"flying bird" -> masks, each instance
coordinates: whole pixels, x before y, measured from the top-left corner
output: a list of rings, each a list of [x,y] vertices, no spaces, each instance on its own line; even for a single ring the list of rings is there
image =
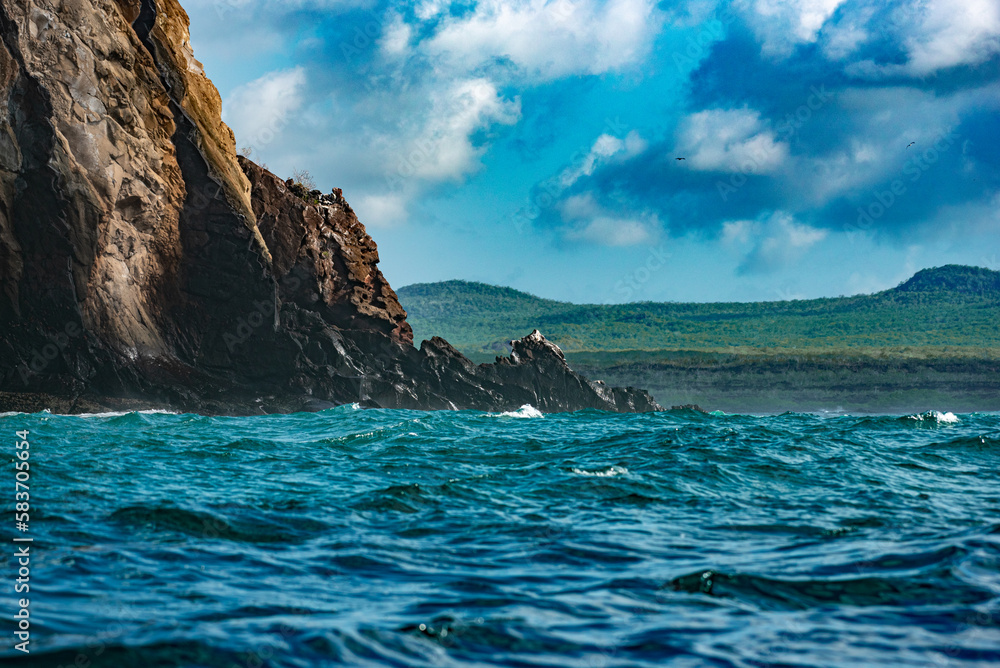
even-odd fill
[[[915,144],[915,142],[911,142],[906,148],[908,149],[911,146]]]
[[[682,157],[677,157],[676,160],[680,161],[685,160],[687,159]]]

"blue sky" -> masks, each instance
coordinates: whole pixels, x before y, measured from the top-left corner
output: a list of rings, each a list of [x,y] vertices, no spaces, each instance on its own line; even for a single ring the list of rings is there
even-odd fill
[[[256,160],[282,176],[307,169],[324,191],[340,186],[379,246],[383,270],[393,286],[458,278],[512,286],[541,296],[578,302],[777,300],[869,292],[893,286],[921,268],[955,262],[1000,269],[1000,8],[998,0],[765,0],[666,2],[647,0],[463,1],[378,2],[373,0],[187,0],[194,50],[223,96],[225,119]]]

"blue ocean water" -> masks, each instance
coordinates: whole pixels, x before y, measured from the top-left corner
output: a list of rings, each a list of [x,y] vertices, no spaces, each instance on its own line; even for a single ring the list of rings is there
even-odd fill
[[[13,460],[15,430],[31,430],[31,655],[13,650],[13,559],[6,569],[3,661],[8,665],[148,667],[375,666],[1000,666],[1000,414],[865,416],[794,414],[760,417],[685,412],[639,415],[584,413],[540,416],[528,409],[505,415],[363,410],[348,406],[315,414],[230,418],[138,413],[102,416],[4,415],[0,421]],[[10,463],[4,488],[12,506],[14,471]]]

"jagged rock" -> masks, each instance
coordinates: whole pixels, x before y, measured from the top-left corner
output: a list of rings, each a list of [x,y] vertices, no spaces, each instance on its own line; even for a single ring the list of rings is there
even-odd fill
[[[219,95],[190,50],[187,16],[175,0],[0,0],[0,93],[6,104],[0,129],[0,410],[46,407],[69,412],[159,406],[209,413],[248,413],[318,409],[352,401],[381,407],[512,410],[528,402],[547,412],[592,408],[621,411],[660,410],[645,392],[591,383],[569,369],[560,350],[536,332],[512,344],[512,355],[491,365],[475,365],[440,338],[414,348],[405,312],[378,268],[378,250],[338,188],[327,195],[281,179],[237,154],[233,134],[221,120]]]
[[[692,411],[705,414],[709,414],[709,411],[696,404],[685,404],[683,405],[675,405],[671,407],[670,411]]]

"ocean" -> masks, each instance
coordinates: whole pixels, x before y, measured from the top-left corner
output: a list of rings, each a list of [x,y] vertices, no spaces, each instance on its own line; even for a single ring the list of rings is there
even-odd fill
[[[9,465],[1,485],[8,509],[14,512],[17,453],[29,450],[30,520],[20,532],[10,511],[3,587],[4,627],[0,659],[9,666],[137,667],[474,666],[753,666],[1000,666],[1000,415],[935,412],[905,416],[798,414],[758,416],[672,412],[631,416],[590,412],[543,416],[529,407],[505,414],[365,410],[347,406],[314,414],[236,418],[148,413],[77,416],[6,414],[0,418]],[[17,545],[30,549],[30,593],[15,593]],[[30,655],[15,648],[19,598],[28,598]],[[29,446],[16,450],[26,429]]]

